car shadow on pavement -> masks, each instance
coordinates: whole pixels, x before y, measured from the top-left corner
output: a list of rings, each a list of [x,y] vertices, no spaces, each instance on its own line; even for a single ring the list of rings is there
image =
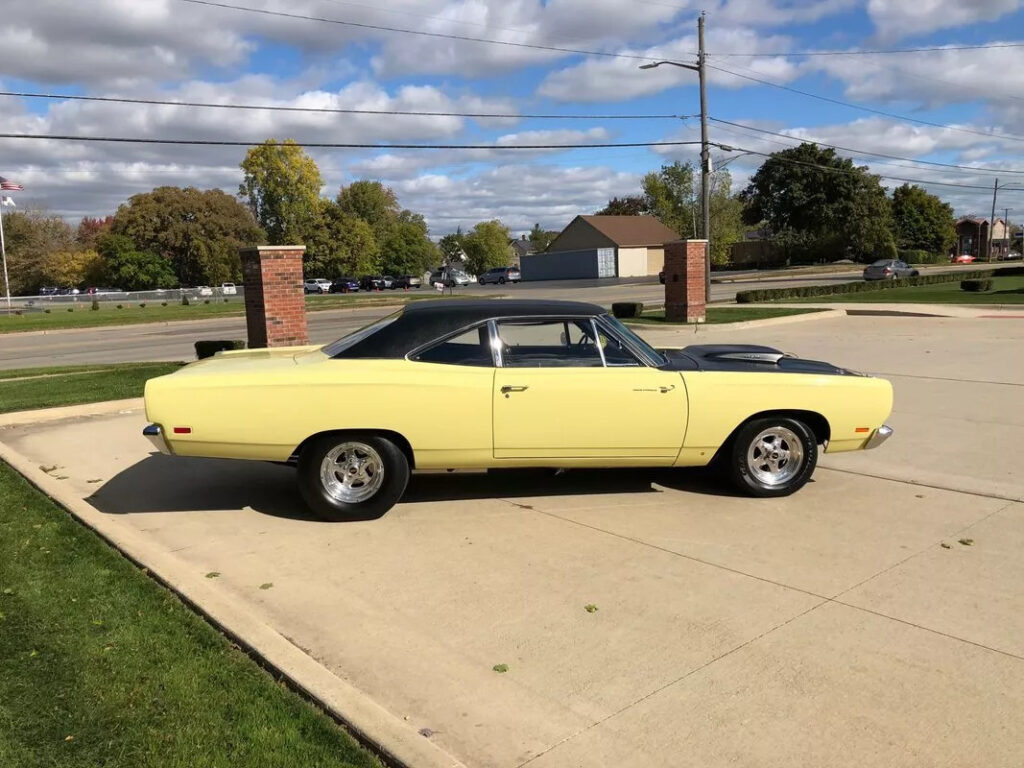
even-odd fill
[[[236,510],[248,507],[262,514],[294,520],[316,520],[299,497],[293,468],[260,461],[174,457],[155,453],[112,477],[85,500],[97,509],[107,514]],[[493,470],[485,472],[415,472],[400,503],[440,502],[478,499],[544,497],[583,495],[662,493],[664,488],[693,493],[721,496],[737,495],[732,489],[704,469],[580,469],[557,474],[552,470]]]

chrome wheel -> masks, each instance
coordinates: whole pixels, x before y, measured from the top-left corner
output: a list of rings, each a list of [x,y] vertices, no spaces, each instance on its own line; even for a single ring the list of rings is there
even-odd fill
[[[325,490],[332,498],[345,503],[360,503],[372,498],[380,489],[384,480],[384,468],[382,459],[374,448],[364,443],[352,441],[338,444],[325,455],[321,463],[320,478]]]
[[[747,452],[747,464],[751,475],[763,484],[771,486],[781,485],[791,480],[799,473],[804,461],[804,449],[800,438],[792,431],[786,427],[776,426],[761,431],[751,442]]]

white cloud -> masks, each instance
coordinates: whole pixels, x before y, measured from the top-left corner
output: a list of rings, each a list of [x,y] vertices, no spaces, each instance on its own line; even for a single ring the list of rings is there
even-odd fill
[[[868,13],[876,28],[877,36],[884,41],[919,35],[941,29],[951,28],[981,22],[994,22],[1003,15],[1014,12],[1022,7],[1022,0],[869,0],[867,6]]]

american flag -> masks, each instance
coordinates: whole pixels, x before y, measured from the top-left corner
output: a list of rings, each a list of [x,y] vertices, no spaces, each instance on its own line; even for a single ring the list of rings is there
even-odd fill
[[[4,177],[0,177],[0,190],[7,191],[21,191],[24,189],[23,185],[10,181]]]

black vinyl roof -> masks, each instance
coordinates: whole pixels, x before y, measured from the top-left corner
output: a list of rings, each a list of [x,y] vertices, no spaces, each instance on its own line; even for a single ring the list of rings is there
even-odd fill
[[[606,310],[598,305],[582,302],[545,300],[494,299],[490,300],[426,300],[413,302],[406,306],[397,319],[334,356],[338,358],[402,358],[415,349],[462,329],[490,319],[510,318],[595,316],[605,314]]]

